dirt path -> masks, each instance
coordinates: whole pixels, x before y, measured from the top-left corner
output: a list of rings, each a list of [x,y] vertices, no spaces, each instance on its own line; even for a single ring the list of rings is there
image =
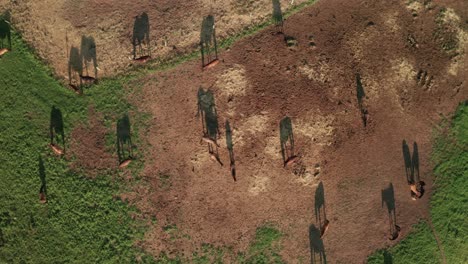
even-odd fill
[[[222,62],[210,70],[202,72],[197,61],[184,64],[172,70],[153,74],[142,79],[143,95],[132,100],[140,109],[152,113],[153,119],[146,139],[149,143],[144,185],[128,196],[142,211],[144,215],[155,216],[158,221],[147,233],[142,246],[156,257],[161,251],[188,256],[203,243],[231,246],[235,252],[246,249],[257,227],[268,222],[274,223],[285,235],[282,241],[282,256],[289,264],[310,259],[309,226],[316,223],[315,207],[316,187],[320,181],[324,186],[326,213],[330,227],[323,241],[329,263],[361,263],[376,249],[393,245],[411,231],[410,227],[421,219],[428,217],[432,166],[428,160],[431,149],[431,128],[441,115],[453,111],[458,103],[467,97],[467,65],[462,44],[458,46],[458,57],[443,50],[433,36],[439,25],[436,19],[442,7],[446,7],[451,18],[442,18],[457,25],[460,44],[464,43],[463,21],[467,20],[467,13],[453,11],[468,10],[464,1],[435,2],[430,6],[407,6],[405,2],[343,0],[322,1],[287,20],[285,33],[295,38],[299,46],[287,47],[282,35],[272,34],[271,28],[238,43],[221,55]],[[199,87],[210,88],[214,96],[218,127],[219,156],[224,166],[210,160],[207,143],[199,143],[203,133],[202,119],[196,116]],[[402,148],[402,140],[407,140],[413,153],[413,143],[418,142],[420,176],[427,184],[427,193],[421,200],[412,201],[406,180]],[[302,154],[301,166],[285,170],[281,154],[279,122],[286,116],[291,117],[296,153]],[[401,228],[400,238],[393,241],[388,240],[388,222],[387,209],[383,207],[381,193],[391,183],[394,191],[396,222]],[[238,181],[233,181],[229,171],[229,158],[225,140],[225,121],[231,124]],[[368,112],[368,123],[364,129],[357,100],[356,73],[359,73],[365,94],[362,105]]]

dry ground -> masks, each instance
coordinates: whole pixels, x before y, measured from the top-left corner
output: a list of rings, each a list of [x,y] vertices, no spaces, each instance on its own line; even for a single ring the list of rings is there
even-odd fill
[[[149,17],[152,54],[154,58],[174,56],[183,53],[187,53],[197,49],[200,38],[200,31],[203,18],[210,14],[215,15],[217,36],[221,39],[231,36],[248,27],[266,20],[271,15],[272,7],[271,0],[258,0],[254,1],[246,0],[159,0],[155,1],[145,0],[134,1],[112,0],[50,0],[18,1],[0,0],[0,12],[7,9],[11,9],[12,19],[16,28],[21,31],[23,37],[55,70],[57,75],[62,78],[68,78],[68,69],[69,53],[71,46],[79,47],[82,36],[94,37],[96,43],[99,77],[114,75],[126,69],[132,62],[132,34],[135,17],[145,11]],[[291,0],[281,0],[283,11],[291,7]],[[300,4],[306,0],[295,0],[293,4]]]
[[[468,7],[465,1],[433,1],[426,5],[418,1],[343,1],[334,0],[320,2],[287,20],[285,33],[297,39],[299,46],[287,47],[281,35],[273,34],[271,28],[243,40],[221,55],[222,63],[202,73],[196,60],[169,71],[156,73],[144,78],[143,94],[131,100],[143,110],[153,114],[149,135],[146,139],[149,143],[145,173],[146,184],[127,196],[147,215],[155,216],[159,221],[147,233],[142,246],[156,256],[162,251],[189,254],[203,243],[232,246],[235,251],[246,249],[257,227],[268,222],[275,223],[284,234],[282,256],[289,263],[310,259],[308,229],[310,224],[316,224],[314,212],[314,193],[319,180],[324,183],[327,215],[331,223],[323,242],[329,263],[362,263],[373,250],[394,244],[411,231],[411,226],[427,215],[432,182],[430,160],[432,126],[444,115],[448,115],[460,101],[467,98],[467,70],[466,43]],[[199,142],[203,134],[201,119],[196,118],[198,87],[211,88],[215,96],[220,132],[220,155],[224,167],[210,160],[207,145]],[[411,201],[405,175],[401,145],[404,138],[411,144],[416,141],[419,145],[421,177],[427,184],[427,194],[419,201]],[[306,172],[298,175],[291,169],[283,169],[279,139],[279,121],[286,116],[291,116],[297,151],[303,155],[302,163]],[[381,192],[390,182],[395,188],[397,223],[403,229],[400,238],[392,242],[387,239],[388,219],[381,202]],[[230,176],[228,152],[225,146],[224,125],[228,120],[232,128],[237,171],[237,183]],[[356,95],[356,73],[360,73],[366,95],[364,102],[369,112],[369,124],[365,129],[361,122]],[[455,33],[458,45],[448,50],[442,50],[443,42],[452,38]],[[174,240],[162,227],[176,224],[178,234]]]

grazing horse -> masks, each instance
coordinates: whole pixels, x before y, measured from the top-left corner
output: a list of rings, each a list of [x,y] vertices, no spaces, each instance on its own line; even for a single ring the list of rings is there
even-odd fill
[[[93,62],[94,72],[94,78],[97,79],[97,62],[96,45],[95,41],[93,37],[82,36],[81,43],[81,51],[80,53],[82,62],[85,67],[86,71],[86,76],[89,76],[88,69],[88,63]]]
[[[132,40],[133,50],[133,59],[136,59],[136,48],[138,45],[140,55],[141,57],[142,51],[143,53],[142,44],[148,45],[148,49],[150,53],[149,43],[150,45],[150,38],[149,34],[150,30],[149,25],[149,19],[148,15],[145,12],[140,15],[135,17],[135,21],[134,23]]]
[[[130,121],[127,113],[122,118],[117,121],[117,149],[119,158],[119,162],[121,162],[128,158],[132,158],[132,144],[130,130]],[[125,145],[127,145],[128,156],[125,156]]]
[[[200,44],[202,59],[202,64],[203,68],[205,65],[204,58],[205,60],[205,55],[206,53],[207,57],[208,60],[206,64],[210,64],[213,60],[211,58],[212,47],[214,44],[215,54],[215,60],[218,58],[217,49],[216,37],[215,32],[215,21],[213,15],[209,15],[203,19],[201,30],[200,39]]]
[[[8,42],[8,47],[10,51],[11,49],[11,34],[10,25],[8,21],[2,18],[0,18],[0,48],[4,48],[4,39],[6,38]]]

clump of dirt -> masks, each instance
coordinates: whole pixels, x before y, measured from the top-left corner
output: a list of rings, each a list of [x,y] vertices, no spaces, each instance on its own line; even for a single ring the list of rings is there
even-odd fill
[[[97,177],[100,173],[115,169],[116,169],[118,165],[117,159],[111,155],[107,149],[106,142],[107,129],[104,124],[102,116],[91,107],[90,106],[88,113],[88,122],[76,125],[71,133],[70,137],[71,139],[69,152],[67,154],[74,158],[70,166],[72,170],[82,171],[89,177]]]

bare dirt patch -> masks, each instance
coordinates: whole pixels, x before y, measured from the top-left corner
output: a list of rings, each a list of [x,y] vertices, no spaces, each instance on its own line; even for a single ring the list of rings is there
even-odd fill
[[[70,141],[70,149],[68,155],[70,155],[74,158],[71,167],[74,170],[83,170],[91,177],[95,177],[101,172],[105,172],[109,170],[116,169],[118,165],[117,159],[107,152],[106,141],[107,129],[104,125],[102,117],[91,108],[89,110],[89,119],[87,124],[78,124],[70,134],[71,143]]]

